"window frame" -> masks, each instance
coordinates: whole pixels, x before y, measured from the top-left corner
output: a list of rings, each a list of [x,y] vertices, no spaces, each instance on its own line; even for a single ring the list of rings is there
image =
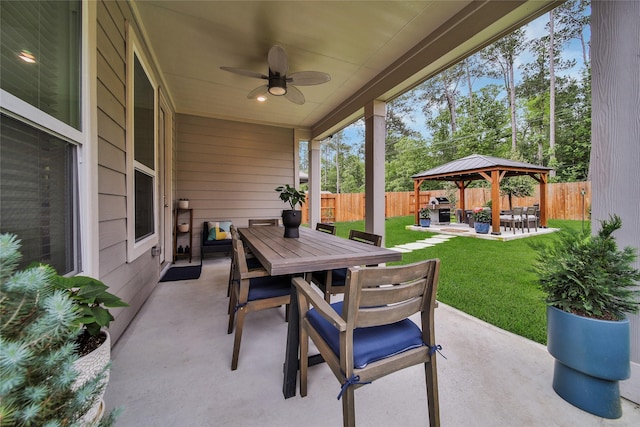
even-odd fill
[[[126,73],[127,77],[126,92],[126,131],[127,195],[127,262],[133,262],[145,253],[150,253],[152,248],[159,243],[159,205],[158,196],[159,192],[158,173],[158,115],[159,101],[157,81],[149,65],[151,63],[142,49],[142,44],[130,23],[127,28],[127,66]],[[153,144],[154,148],[153,161],[154,165],[152,169],[135,160],[134,99],[135,92],[134,87],[134,71],[135,57],[140,64],[153,89],[154,98],[153,105]],[[136,242],[135,223],[136,218],[135,205],[135,176],[136,170],[152,177],[153,181],[152,185],[153,229],[152,233]]]
[[[97,228],[97,200],[92,200],[90,192],[92,188],[97,188],[97,178],[95,174],[96,164],[91,164],[91,159],[97,159],[97,148],[93,147],[91,142],[97,140],[91,136],[97,134],[94,114],[90,114],[91,106],[95,104],[95,82],[90,71],[95,69],[95,24],[96,8],[94,3],[84,0],[80,0],[81,13],[79,33],[80,74],[79,79],[80,90],[78,107],[80,111],[80,130],[66,123],[1,88],[0,89],[0,112],[38,130],[71,144],[75,147],[73,167],[70,172],[73,176],[70,191],[72,192],[73,238],[73,249],[70,255],[73,267],[66,275],[84,274],[95,275],[97,254],[93,252],[97,246],[89,244],[90,238],[95,234],[93,228]]]

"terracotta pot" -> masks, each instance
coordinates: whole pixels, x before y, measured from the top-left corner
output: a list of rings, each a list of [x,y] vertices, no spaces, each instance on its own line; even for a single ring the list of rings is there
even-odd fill
[[[188,232],[189,230],[189,224],[187,223],[183,223],[178,225],[178,231],[181,232]]]

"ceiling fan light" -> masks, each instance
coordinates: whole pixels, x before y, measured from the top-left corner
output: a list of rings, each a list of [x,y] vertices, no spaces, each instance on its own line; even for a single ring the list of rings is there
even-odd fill
[[[281,96],[286,94],[287,91],[285,87],[279,86],[270,86],[268,90],[270,94],[277,96]]]

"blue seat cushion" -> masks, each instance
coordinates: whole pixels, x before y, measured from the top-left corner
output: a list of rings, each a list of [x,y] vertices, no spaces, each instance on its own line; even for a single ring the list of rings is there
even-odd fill
[[[256,258],[247,258],[246,261],[248,270],[249,269],[261,268],[262,266],[261,262]]]
[[[347,270],[348,269],[345,268],[341,269],[331,270],[332,276],[332,286],[345,286],[346,280]],[[327,272],[325,271],[313,272],[313,278],[319,282],[323,284],[326,282],[326,276]]]
[[[288,295],[290,294],[291,286],[291,276],[287,275],[285,276],[269,276],[250,279],[248,301],[252,301]]]
[[[354,333],[354,366],[360,369],[366,367],[370,363],[425,345],[422,339],[422,333],[419,327],[409,319],[405,319],[392,324],[363,328],[355,328]],[[319,333],[338,357],[340,353],[339,342],[339,331],[333,326],[314,309],[310,309],[307,315],[309,322]],[[330,304],[337,313],[342,313],[343,301]]]

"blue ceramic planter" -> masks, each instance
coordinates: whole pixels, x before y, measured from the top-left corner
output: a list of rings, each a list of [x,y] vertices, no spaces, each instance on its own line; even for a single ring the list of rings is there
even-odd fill
[[[429,219],[419,218],[420,226],[425,227],[430,227],[430,223],[431,221],[429,217]]]
[[[576,407],[598,416],[613,419],[621,417],[622,413],[618,382],[630,377],[630,333],[628,320],[616,321],[606,321],[582,317],[568,313],[554,307],[547,307],[547,318],[548,350],[555,360],[553,387],[557,394]]]
[[[484,223],[474,222],[474,226],[476,233],[481,234],[488,234],[489,230],[491,224],[487,223]]]

